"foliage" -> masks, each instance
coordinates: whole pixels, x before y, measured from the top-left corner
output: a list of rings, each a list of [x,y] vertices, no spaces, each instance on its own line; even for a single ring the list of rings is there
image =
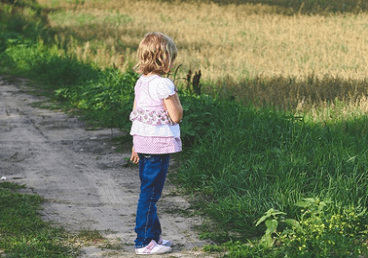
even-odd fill
[[[265,234],[263,236],[260,241],[261,244],[266,248],[272,247],[274,240],[272,236],[274,234],[277,232],[278,225],[279,223],[278,219],[279,215],[286,215],[286,213],[278,211],[272,208],[266,212],[264,216],[259,219],[256,224],[256,226],[257,226],[263,222],[265,222],[266,230]],[[296,221],[290,221],[290,224],[295,224],[296,227],[298,225]],[[285,221],[286,223],[286,220],[282,220]]]
[[[220,104],[208,95],[201,95],[199,96],[190,94],[189,92],[182,91],[180,93],[180,97],[183,108],[184,113],[183,120],[181,124],[181,136],[183,139],[183,144],[189,147],[194,145],[199,143],[197,142],[204,137],[209,131],[208,129],[216,127],[216,120],[219,118],[212,115],[217,112],[221,109]]]
[[[276,257],[337,257],[366,257],[368,250],[366,239],[368,232],[366,222],[368,218],[366,210],[359,207],[348,206],[344,206],[337,209],[331,205],[331,201],[321,201],[317,198],[306,198],[295,205],[302,208],[299,219],[285,219],[286,213],[271,209],[266,212],[257,222],[257,226],[264,223],[266,230],[264,236],[259,240],[254,240],[247,243],[229,241],[220,246],[206,246],[205,249],[209,251],[216,251],[227,252],[229,257],[261,257],[265,258]]]
[[[366,243],[367,232],[368,233],[366,224],[367,218],[367,214],[366,209],[356,208],[352,206],[343,206],[334,213],[327,210],[328,203],[312,198],[306,198],[295,205],[302,207],[300,221],[293,227],[286,229],[280,234],[279,239],[285,251],[292,257],[296,255],[299,257],[356,257],[360,255],[367,255],[368,251]]]

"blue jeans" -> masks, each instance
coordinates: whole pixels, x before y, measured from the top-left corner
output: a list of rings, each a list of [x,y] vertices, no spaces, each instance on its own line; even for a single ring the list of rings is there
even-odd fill
[[[147,246],[152,240],[158,241],[161,234],[161,226],[157,214],[157,210],[156,203],[161,196],[169,166],[170,155],[168,154],[159,155],[147,154],[139,154],[139,173],[141,184],[137,210],[135,232],[137,233],[137,237],[135,241],[135,248],[139,248]]]

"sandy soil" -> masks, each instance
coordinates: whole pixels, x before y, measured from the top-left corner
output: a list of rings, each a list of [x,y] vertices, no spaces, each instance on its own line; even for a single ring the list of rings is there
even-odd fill
[[[42,196],[47,200],[44,204],[43,217],[64,228],[70,232],[77,232],[83,230],[98,230],[108,240],[112,249],[98,243],[81,246],[81,257],[137,257],[134,253],[133,242],[135,238],[134,228],[136,207],[139,191],[138,166],[127,166],[127,161],[123,158],[130,157],[131,142],[122,147],[113,142],[110,130],[86,130],[84,124],[75,117],[71,117],[59,111],[38,108],[29,105],[45,99],[27,93],[26,81],[20,79],[11,85],[0,76],[0,140],[1,144],[0,153],[0,177],[5,177],[8,181],[26,185],[33,192]],[[201,223],[203,218],[195,216],[182,216],[179,210],[187,210],[190,206],[185,198],[175,194],[175,188],[167,182],[162,198],[158,204],[159,214],[163,230],[163,237],[174,241],[175,245],[173,253],[159,257],[214,257],[199,250],[206,242],[198,239],[198,234],[193,227]],[[114,137],[125,133],[114,130]],[[124,153],[117,153],[116,148],[122,149]]]

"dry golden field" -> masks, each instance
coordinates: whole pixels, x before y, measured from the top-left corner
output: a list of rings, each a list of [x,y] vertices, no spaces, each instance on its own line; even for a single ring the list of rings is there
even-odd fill
[[[277,7],[258,4],[228,5],[220,6],[213,3],[194,3],[122,0],[100,0],[70,1],[37,0],[41,5],[51,7],[49,15],[50,26],[58,30],[60,44],[68,45],[68,51],[76,55],[81,59],[91,61],[102,67],[115,64],[123,70],[136,62],[136,48],[146,32],[160,31],[172,37],[180,50],[176,64],[182,64],[179,77],[183,78],[189,69],[202,71],[202,80],[217,89],[226,83],[228,93],[242,99],[254,99],[262,95],[262,101],[281,106],[300,107],[309,100],[322,101],[338,98],[355,104],[366,92],[364,85],[368,70],[368,13],[364,12],[356,13],[303,15],[297,12],[293,15],[280,14]],[[265,81],[274,83],[274,89],[262,89]]]

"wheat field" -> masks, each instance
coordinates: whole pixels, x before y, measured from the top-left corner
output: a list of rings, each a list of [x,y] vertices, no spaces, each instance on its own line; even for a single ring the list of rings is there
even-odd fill
[[[293,78],[293,82],[304,81],[311,76],[318,79],[329,78],[337,78],[345,82],[350,80],[356,82],[365,81],[368,69],[368,13],[319,14],[307,15],[296,12],[292,15],[280,14],[277,7],[258,4],[226,5],[220,6],[213,3],[202,3],[164,2],[144,0],[139,1],[127,0],[103,0],[67,1],[37,0],[40,4],[50,8],[49,23],[51,28],[59,30],[58,42],[67,46],[68,51],[82,60],[91,61],[102,67],[116,65],[123,71],[136,63],[136,49],[140,41],[147,32],[160,31],[172,37],[178,46],[179,52],[176,65],[182,64],[178,77],[183,78],[189,69],[202,72],[202,81],[217,88],[224,81],[231,85],[232,91],[237,90],[239,96],[244,97],[249,88],[243,89],[239,83],[260,78]],[[309,98],[311,94],[302,96],[300,92],[296,92],[293,96],[296,108],[300,102]],[[357,91],[348,93],[355,96],[348,101],[355,103],[364,92]],[[274,103],[279,98],[276,93]],[[272,90],[278,92],[277,86]],[[330,99],[337,96],[331,94]],[[286,105],[285,99],[281,105]],[[326,101],[322,97],[319,101]],[[337,95],[340,99],[345,97]],[[356,86],[351,86],[353,91]]]

